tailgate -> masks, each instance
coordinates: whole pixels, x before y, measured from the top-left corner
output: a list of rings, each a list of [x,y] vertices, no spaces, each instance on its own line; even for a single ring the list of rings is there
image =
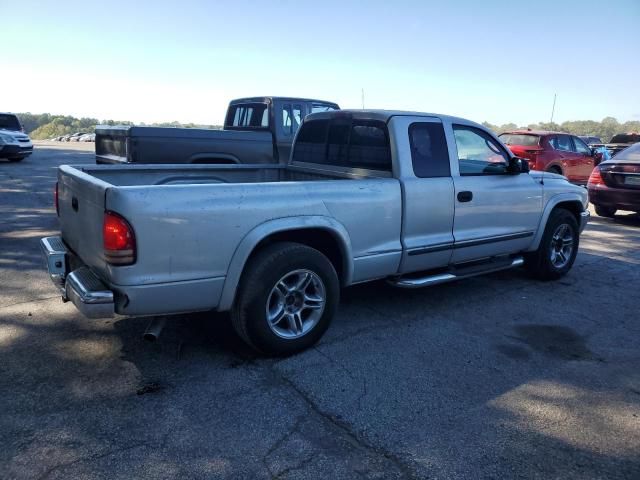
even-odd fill
[[[62,237],[67,246],[88,266],[100,273],[105,273],[106,265],[103,254],[102,226],[105,208],[105,192],[111,185],[80,170],[72,167],[62,165],[58,171],[58,195],[59,219]]]
[[[95,143],[96,163],[126,163],[128,159],[130,128],[129,126],[96,126],[96,133]]]

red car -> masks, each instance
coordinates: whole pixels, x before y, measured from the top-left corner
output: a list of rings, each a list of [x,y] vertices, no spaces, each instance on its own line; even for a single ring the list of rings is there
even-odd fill
[[[574,135],[558,132],[530,130],[517,130],[500,134],[500,138],[517,157],[527,159],[531,170],[546,171],[560,174],[566,176],[571,183],[586,184],[593,169],[602,155],[595,153],[580,139]]]
[[[613,217],[618,209],[640,213],[640,143],[636,143],[615,155],[612,159],[606,161],[594,168],[588,183],[589,201],[594,204],[597,215],[605,217]]]

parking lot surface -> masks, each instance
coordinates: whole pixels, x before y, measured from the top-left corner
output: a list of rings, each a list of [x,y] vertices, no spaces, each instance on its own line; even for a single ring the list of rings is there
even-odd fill
[[[581,240],[580,252],[573,270],[559,282],[540,283],[515,270],[419,290],[397,290],[382,282],[346,289],[334,324],[315,348],[287,359],[266,359],[257,357],[236,338],[224,314],[197,314],[172,318],[157,344],[140,340],[149,319],[86,320],[69,303],[63,305],[48,278],[39,253],[38,238],[58,231],[52,200],[57,164],[93,163],[92,144],[42,144],[36,145],[35,154],[20,163],[0,163],[0,478],[245,478],[249,479],[294,478],[577,478],[640,478],[640,217],[622,214],[613,220],[593,217]]]

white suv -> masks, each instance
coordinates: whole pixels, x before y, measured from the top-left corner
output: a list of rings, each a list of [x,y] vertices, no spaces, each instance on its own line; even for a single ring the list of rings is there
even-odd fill
[[[28,135],[24,133],[24,130],[15,114],[5,113],[0,113],[0,158],[6,158],[10,161],[20,161],[31,154],[33,150],[33,145]]]

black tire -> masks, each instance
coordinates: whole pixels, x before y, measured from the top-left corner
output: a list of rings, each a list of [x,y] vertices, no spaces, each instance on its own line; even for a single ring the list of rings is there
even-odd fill
[[[525,256],[525,265],[528,271],[536,278],[543,280],[554,280],[563,276],[571,269],[576,257],[579,245],[579,231],[578,224],[573,214],[569,211],[562,208],[557,208],[552,211],[548,219],[538,250]],[[564,254],[566,240],[558,241],[553,238],[558,233],[561,226],[565,226],[569,228],[572,241],[572,247],[570,253],[559,258],[566,258],[566,263],[560,264],[558,258],[558,264],[554,264],[552,260],[552,249],[557,252],[559,246]]]
[[[290,355],[310,347],[320,339],[327,329],[335,313],[339,299],[340,284],[335,269],[327,257],[315,249],[298,243],[283,242],[269,245],[253,256],[245,267],[231,313],[231,317],[234,328],[240,337],[253,348],[264,354],[275,356],[283,356]],[[315,281],[320,278],[325,298],[323,308],[316,316],[316,320],[309,322],[314,326],[296,338],[284,338],[276,332],[270,324],[267,315],[268,302],[272,299],[277,286],[285,279],[302,271],[314,274]]]
[[[549,168],[548,167],[547,172],[552,173],[563,175],[562,171],[559,167],[555,166],[553,166]]]
[[[25,157],[14,157],[7,159],[11,162],[18,162],[22,161]]]
[[[617,210],[616,208],[610,207],[594,205],[596,214],[599,216],[608,218],[612,218],[614,217]]]

